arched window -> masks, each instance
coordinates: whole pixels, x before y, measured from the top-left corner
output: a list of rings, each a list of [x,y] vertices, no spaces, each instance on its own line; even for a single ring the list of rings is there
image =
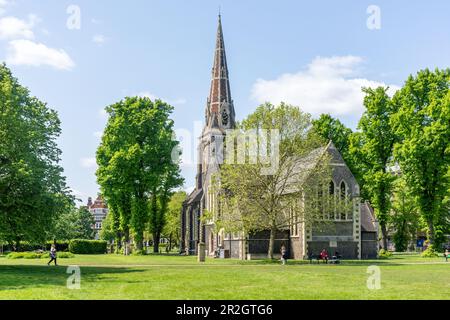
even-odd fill
[[[347,192],[348,190],[347,186],[343,180],[340,185],[340,192],[341,200],[346,200],[347,198]],[[345,212],[341,212],[340,219],[342,220],[346,220],[346,214]],[[343,204],[344,206],[344,203]]]
[[[329,193],[330,195],[334,195],[335,191],[335,185],[333,181],[330,181],[329,188]]]
[[[345,199],[347,195],[347,187],[344,181],[342,181],[340,187],[340,189],[341,199]]]

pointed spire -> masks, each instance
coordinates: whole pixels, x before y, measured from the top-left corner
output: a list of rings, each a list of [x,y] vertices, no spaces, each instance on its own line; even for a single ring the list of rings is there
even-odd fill
[[[213,122],[217,123],[217,121],[209,121],[221,117],[217,115],[221,112],[221,105],[228,104],[232,106],[231,92],[228,75],[228,71],[225,48],[220,11],[219,10],[218,21],[218,25],[216,39],[216,45],[212,73],[211,86],[206,115],[208,124],[211,126]],[[234,118],[234,108],[232,111]]]

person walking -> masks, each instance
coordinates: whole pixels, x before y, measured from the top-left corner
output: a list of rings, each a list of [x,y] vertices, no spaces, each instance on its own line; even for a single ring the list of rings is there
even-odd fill
[[[56,249],[54,244],[52,244],[51,247],[50,252],[50,256],[51,260],[48,263],[49,266],[50,264],[50,263],[54,261],[56,267],[57,265],[57,254]]]
[[[282,244],[280,252],[281,254],[281,259],[282,265],[285,265],[286,263],[287,256],[287,252],[286,248],[284,244]]]

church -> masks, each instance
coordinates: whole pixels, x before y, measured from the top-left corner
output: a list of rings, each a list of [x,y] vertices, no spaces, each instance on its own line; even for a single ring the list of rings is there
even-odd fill
[[[206,256],[216,256],[217,252],[221,252],[223,258],[251,259],[266,258],[269,245],[269,231],[252,234],[228,233],[224,230],[216,230],[213,219],[202,223],[202,216],[205,211],[211,211],[214,206],[215,197],[211,189],[211,179],[220,169],[218,162],[210,159],[215,156],[218,136],[223,140],[227,131],[235,127],[235,110],[231,94],[229,77],[221,18],[219,14],[210,90],[205,109],[205,124],[198,145],[198,159],[195,189],[187,198],[183,205],[181,216],[181,252],[193,255],[198,254],[200,243],[204,244]],[[339,252],[343,259],[365,259],[377,257],[378,241],[378,227],[373,210],[369,204],[360,200],[359,185],[335,146],[331,143],[312,152],[303,160],[312,165],[321,159],[322,155],[326,153],[331,157],[332,180],[330,182],[330,195],[346,194],[351,198],[352,206],[351,212],[329,215],[326,224],[320,221],[309,226],[301,223],[293,223],[289,230],[280,230],[275,239],[274,254],[279,253],[282,244],[286,245],[291,259],[305,259],[311,254],[318,255],[324,248],[330,253]]]

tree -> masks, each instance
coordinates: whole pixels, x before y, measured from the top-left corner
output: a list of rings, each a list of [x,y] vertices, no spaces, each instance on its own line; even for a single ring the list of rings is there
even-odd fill
[[[418,232],[421,228],[421,221],[420,216],[415,199],[411,196],[410,191],[405,179],[401,178],[394,182],[392,201],[392,217],[390,219],[393,231],[393,239],[395,246],[397,252],[407,251],[409,242],[416,239]]]
[[[335,146],[346,161],[350,159],[349,153],[350,141],[350,137],[352,133],[352,130],[348,128],[338,119],[333,118],[328,114],[323,114],[317,119],[312,121],[313,131],[327,141],[332,140]]]
[[[54,230],[51,234],[53,239],[60,240],[83,239],[91,240],[95,238],[95,234],[93,227],[95,223],[94,219],[92,215],[85,207],[77,208],[75,206],[71,206],[68,210],[58,217],[54,225]]]
[[[18,83],[17,79],[13,77],[10,70],[3,63],[0,67],[0,239],[17,246],[20,241],[32,241],[40,242],[45,241],[52,228],[53,221],[66,209],[67,202],[74,201],[66,186],[65,179],[62,174],[63,170],[59,164],[61,153],[56,141],[61,132],[59,119],[56,111],[48,108],[46,104],[31,96],[29,91]]]
[[[256,137],[252,142],[248,142],[246,146],[249,150],[259,150],[265,148],[263,130],[267,130],[272,135],[279,131],[279,153],[273,144],[270,148],[278,163],[269,174],[261,174],[267,165],[263,158],[243,163],[226,163],[222,165],[221,169],[213,182],[213,190],[219,197],[219,203],[216,212],[206,213],[206,217],[215,213],[218,228],[224,228],[229,232],[240,232],[249,233],[266,230],[270,230],[268,258],[273,258],[275,236],[277,231],[289,229],[295,223],[310,223],[319,218],[323,218],[323,211],[325,203],[331,203],[326,197],[331,175],[328,156],[324,151],[325,141],[310,132],[311,126],[311,115],[302,112],[298,107],[288,105],[283,103],[276,107],[271,104],[267,103],[258,107],[256,111],[245,119],[234,134],[238,138],[251,132],[255,133]],[[295,222],[293,222],[292,212],[296,213]],[[304,198],[303,206],[298,200]]]
[[[440,241],[437,237],[436,225],[446,225],[444,217],[447,213],[444,200],[448,194],[450,179],[448,172],[450,164],[450,77],[450,69],[431,71],[427,69],[418,72],[416,76],[410,76],[401,90],[394,96],[393,101],[397,108],[397,112],[393,115],[391,123],[400,139],[395,145],[394,154],[412,194],[417,200],[420,213],[427,224],[428,238],[431,244],[438,246]]]
[[[106,108],[109,115],[107,126],[97,153],[97,161],[99,165],[97,172],[98,181],[106,198],[120,218],[120,227],[125,234],[130,227],[133,232],[134,240],[137,250],[142,250],[145,230],[148,225],[151,229],[155,238],[158,238],[165,222],[164,217],[167,203],[173,189],[183,183],[179,175],[179,164],[171,159],[179,143],[174,139],[173,122],[169,117],[174,108],[159,100],[153,102],[149,98],[129,97]]]
[[[176,247],[181,236],[181,224],[180,213],[182,209],[183,202],[184,202],[187,196],[186,191],[178,191],[172,195],[167,207],[167,211],[166,224],[163,233],[165,237],[169,239],[169,246],[168,250],[171,251],[174,244]]]
[[[103,221],[102,224],[102,228],[100,232],[100,239],[110,242],[116,240],[117,233],[116,235],[117,230],[114,225],[114,214],[110,211],[109,211],[106,217]]]
[[[387,93],[388,88],[379,87],[375,89],[369,88],[362,89],[366,95],[364,99],[364,105],[366,109],[358,125],[359,132],[356,133],[351,141],[350,151],[355,158],[359,160],[359,165],[362,178],[364,182],[363,186],[364,192],[371,202],[380,225],[382,236],[382,245],[385,250],[387,249],[388,232],[387,227],[389,220],[389,216],[391,205],[391,193],[395,176],[387,169],[392,162],[393,148],[397,138],[390,120],[396,109]]]

